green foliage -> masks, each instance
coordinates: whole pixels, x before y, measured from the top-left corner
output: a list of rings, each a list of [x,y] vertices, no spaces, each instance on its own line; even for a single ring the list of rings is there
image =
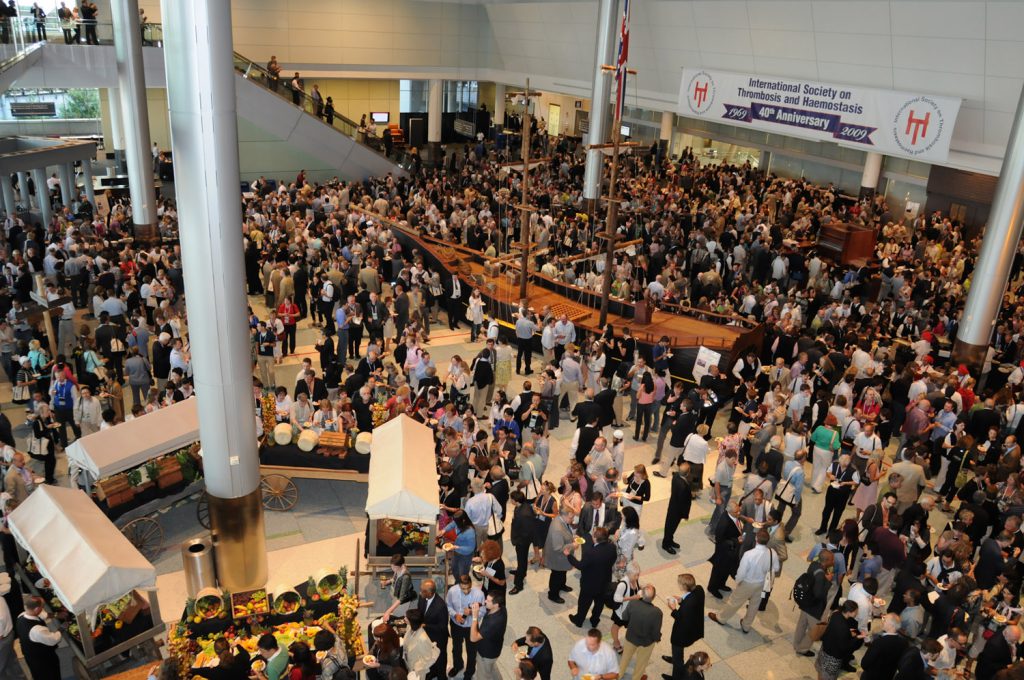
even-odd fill
[[[142,476],[140,468],[135,468],[127,473],[127,481],[130,487],[135,488],[141,485],[142,481]]]
[[[59,111],[59,117],[67,119],[93,119],[101,117],[100,100],[98,89],[68,89]]]

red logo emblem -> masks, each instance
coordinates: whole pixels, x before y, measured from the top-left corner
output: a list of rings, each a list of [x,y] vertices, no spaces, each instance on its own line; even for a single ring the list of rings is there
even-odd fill
[[[910,146],[917,146],[918,140],[926,137],[930,119],[931,112],[927,112],[924,116],[919,118],[915,117],[915,111],[911,109],[908,115],[905,134],[910,136]]]
[[[709,83],[706,81],[702,83],[695,83],[694,90],[694,103],[695,107],[700,108],[701,106],[707,98],[708,93]]]

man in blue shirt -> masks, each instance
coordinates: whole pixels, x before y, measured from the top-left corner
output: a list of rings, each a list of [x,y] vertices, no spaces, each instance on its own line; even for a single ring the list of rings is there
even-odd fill
[[[516,439],[520,439],[521,431],[519,426],[514,417],[514,411],[510,408],[505,408],[502,419],[495,422],[492,429],[492,435],[496,437],[499,430],[503,428],[507,429],[510,433],[515,435]]]
[[[793,459],[786,461],[783,466],[782,479],[776,492],[776,498],[779,502],[779,515],[778,520],[780,524],[787,508],[789,508],[791,513],[789,520],[785,523],[785,540],[789,543],[794,542],[791,536],[802,513],[802,493],[805,479],[804,462],[807,456],[806,450],[802,449],[797,451]]]
[[[532,354],[532,338],[537,328],[535,322],[527,314],[521,314],[516,321],[515,328],[517,348],[516,367],[516,373],[520,374],[525,360],[525,374],[529,375],[533,373],[531,368]]]
[[[457,583],[449,589],[446,596],[451,634],[453,667],[449,672],[449,677],[454,677],[465,667],[465,677],[472,677],[476,669],[476,643],[471,641],[470,634],[473,616],[472,604],[481,605],[485,600],[482,590],[474,586],[471,577],[467,574],[460,576]],[[477,613],[478,625],[480,619],[486,615],[486,610]],[[463,646],[465,650],[465,663],[463,659]]]
[[[337,336],[336,351],[339,366],[344,366],[347,358],[348,340],[348,318],[345,305],[339,305],[335,311],[335,323]],[[321,368],[326,369],[326,367]]]

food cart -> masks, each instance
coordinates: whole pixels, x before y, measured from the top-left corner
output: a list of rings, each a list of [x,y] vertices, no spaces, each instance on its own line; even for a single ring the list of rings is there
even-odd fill
[[[73,483],[94,496],[102,511],[120,526],[122,531],[147,558],[154,559],[162,549],[163,531],[159,523],[148,515],[200,490],[202,486],[201,464],[198,442],[199,436],[197,399],[188,399],[146,415],[78,439],[66,449]]]
[[[48,613],[62,622],[61,632],[74,654],[72,663],[77,677],[89,679],[103,677],[99,667],[130,650],[142,647],[153,660],[160,659],[154,640],[166,631],[157,606],[155,568],[104,515],[89,496],[79,490],[42,485],[9,515],[9,528],[19,546],[31,558],[18,567],[20,577],[30,592],[43,597]]]
[[[435,447],[433,431],[428,427],[403,414],[375,428],[371,445],[370,468],[366,508],[369,523],[368,562],[371,572],[375,575],[378,568],[389,566],[391,554],[404,554],[409,568],[424,568],[432,572],[436,564],[436,537],[439,508],[439,491],[434,453]]]

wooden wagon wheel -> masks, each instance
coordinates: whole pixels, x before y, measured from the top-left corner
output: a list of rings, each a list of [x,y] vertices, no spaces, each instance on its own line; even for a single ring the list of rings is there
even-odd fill
[[[144,557],[152,563],[162,552],[164,535],[161,525],[154,519],[147,517],[143,517],[131,521],[121,528],[121,532]]]
[[[196,510],[198,523],[205,529],[210,530],[211,528],[211,523],[209,511],[209,496],[205,491],[200,494],[197,504]]]
[[[263,506],[267,511],[287,511],[292,509],[297,502],[299,493],[297,487],[289,477],[279,474],[272,474],[261,477],[262,500]]]

